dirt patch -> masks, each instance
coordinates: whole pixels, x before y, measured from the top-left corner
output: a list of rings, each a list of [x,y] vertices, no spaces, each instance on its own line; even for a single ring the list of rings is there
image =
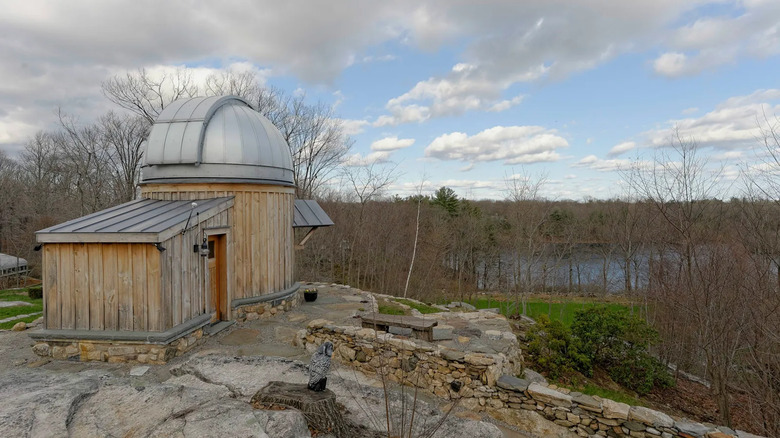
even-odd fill
[[[257,343],[260,332],[259,330],[248,329],[244,328],[240,328],[233,331],[227,335],[222,338],[221,343],[225,345],[229,345],[234,346],[252,344]]]
[[[701,384],[684,379],[678,379],[675,387],[655,390],[647,395],[647,399],[652,401],[655,406],[663,407],[665,411],[674,413],[680,416],[684,416],[696,421],[717,424],[721,423],[718,418],[718,406],[711,393],[710,389]],[[747,397],[741,394],[736,394],[731,397],[730,408],[733,428],[755,433],[760,433],[753,425],[752,419],[747,409],[748,403]]]

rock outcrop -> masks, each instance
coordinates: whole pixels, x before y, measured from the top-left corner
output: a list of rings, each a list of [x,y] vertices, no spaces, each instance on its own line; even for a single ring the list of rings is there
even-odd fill
[[[112,375],[108,372],[90,370],[79,373],[60,372],[40,369],[15,369],[0,374],[0,392],[8,402],[0,404],[0,428],[3,436],[28,437],[106,436],[183,437],[242,436],[246,437],[299,438],[310,436],[307,423],[300,411],[294,409],[280,410],[254,409],[249,401],[253,394],[272,380],[305,383],[307,374],[304,363],[279,358],[253,357],[238,358],[214,355],[192,358],[172,370],[175,376],[163,382],[151,384],[143,378]],[[342,378],[337,370],[329,379],[329,386],[337,395],[337,401],[345,405],[347,415],[351,421],[378,432],[384,424],[384,392],[361,379]],[[501,432],[493,424],[448,416],[438,436],[468,436],[472,438],[501,438]],[[445,415],[429,403],[418,401],[417,408],[427,424],[433,424]],[[403,395],[390,390],[391,411],[399,413],[403,404],[411,405],[409,392]]]

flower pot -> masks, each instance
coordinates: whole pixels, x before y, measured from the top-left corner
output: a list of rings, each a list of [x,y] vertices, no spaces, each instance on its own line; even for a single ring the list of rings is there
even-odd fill
[[[304,300],[307,302],[313,302],[317,299],[318,293],[317,291],[305,291],[304,294]]]

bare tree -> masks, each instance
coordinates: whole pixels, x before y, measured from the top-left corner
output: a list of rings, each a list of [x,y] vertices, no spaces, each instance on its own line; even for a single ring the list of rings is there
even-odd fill
[[[349,195],[357,201],[359,208],[357,220],[357,224],[353,225],[354,230],[349,247],[354,248],[360,243],[364,236],[365,213],[368,203],[380,196],[387,187],[397,179],[395,164],[383,164],[375,162],[365,166],[344,167],[343,175],[349,190]],[[349,280],[356,282],[357,287],[360,287],[360,266],[356,271],[353,265],[355,261],[354,252],[350,251],[349,260],[346,269]]]
[[[420,214],[423,197],[422,194],[422,190],[426,181],[425,176],[422,177],[416,194],[417,198],[417,210],[415,226],[415,235],[411,259],[408,272],[403,294],[403,297],[406,298],[416,255],[419,237],[420,223]]]
[[[199,89],[192,79],[191,72],[184,68],[178,68],[171,73],[163,72],[158,78],[151,74],[145,69],[141,69],[121,75],[117,75],[102,83],[103,94],[112,102],[125,109],[145,118],[149,124],[153,124],[157,117],[168,104],[180,98],[198,96]]]
[[[720,422],[731,425],[729,384],[734,370],[736,352],[739,347],[746,321],[739,291],[742,286],[740,273],[744,268],[744,258],[735,256],[736,247],[729,239],[722,202],[715,200],[719,194],[720,172],[711,170],[706,159],[700,158],[695,140],[682,138],[677,132],[669,149],[658,151],[654,164],[650,169],[639,169],[635,179],[636,189],[654,205],[667,229],[658,235],[655,244],[661,247],[656,270],[651,273],[654,279],[649,292],[654,295],[656,311],[668,321],[673,317],[676,327],[660,326],[660,332],[667,341],[679,346],[676,356],[684,360],[688,356],[690,365],[707,376],[711,383],[711,389],[718,405]]]
[[[522,172],[519,174],[506,178],[508,200],[512,205],[512,212],[509,219],[510,223],[513,228],[514,246],[516,253],[513,260],[516,265],[514,282],[515,286],[515,309],[519,313],[521,309],[523,315],[527,315],[527,299],[533,288],[534,276],[534,268],[544,255],[543,248],[545,244],[543,233],[543,229],[554,204],[542,198],[541,191],[546,181],[546,175],[541,175],[535,178]]]
[[[98,126],[102,133],[103,141],[111,152],[108,156],[112,166],[114,175],[116,199],[121,202],[127,202],[133,200],[136,195],[136,190],[140,177],[140,166],[143,155],[143,144],[149,132],[149,125],[143,117],[126,115],[120,116],[113,112],[109,112],[99,119]]]
[[[230,69],[209,75],[206,79],[204,87],[204,94],[213,96],[228,95],[232,95],[241,97],[253,103],[258,100],[262,92],[263,88],[256,74],[251,71],[237,71]]]

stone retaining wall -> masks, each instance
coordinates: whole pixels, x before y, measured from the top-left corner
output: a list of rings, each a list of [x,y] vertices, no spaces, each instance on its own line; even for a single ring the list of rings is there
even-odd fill
[[[296,292],[286,299],[262,302],[253,304],[238,306],[233,309],[233,314],[236,321],[241,322],[255,320],[272,316],[288,311],[297,306],[301,303],[303,299],[302,292]]]
[[[40,356],[61,360],[73,359],[83,361],[100,361],[114,363],[135,362],[139,363],[162,364],[173,358],[181,355],[187,351],[204,342],[203,329],[198,329],[168,344],[153,344],[134,342],[87,340],[71,340],[38,342],[33,347],[33,352]]]
[[[126,362],[156,364],[164,364],[173,358],[181,355],[205,341],[204,330],[199,328],[167,344],[157,343],[146,343],[134,341],[88,340],[50,340],[37,342],[33,347],[33,352],[42,357],[49,357],[60,360],[100,361],[114,363],[122,363]],[[299,305],[302,301],[302,294],[295,293],[289,298],[235,307],[233,315],[235,319],[240,322],[273,316],[289,310]]]
[[[756,436],[742,432],[736,432],[726,427],[700,424],[683,419],[676,420],[661,412],[574,392],[541,382],[532,382],[514,377],[516,366],[503,355],[463,352],[366,328],[333,325],[329,320],[315,320],[297,334],[296,342],[311,351],[327,340],[334,343],[334,359],[368,373],[381,373],[392,380],[426,389],[441,397],[451,399],[459,398],[461,406],[476,411],[493,411],[522,409],[536,412],[548,419],[582,437],[596,437],[600,436],[645,438],[700,437],[716,438],[727,437],[751,438]]]

